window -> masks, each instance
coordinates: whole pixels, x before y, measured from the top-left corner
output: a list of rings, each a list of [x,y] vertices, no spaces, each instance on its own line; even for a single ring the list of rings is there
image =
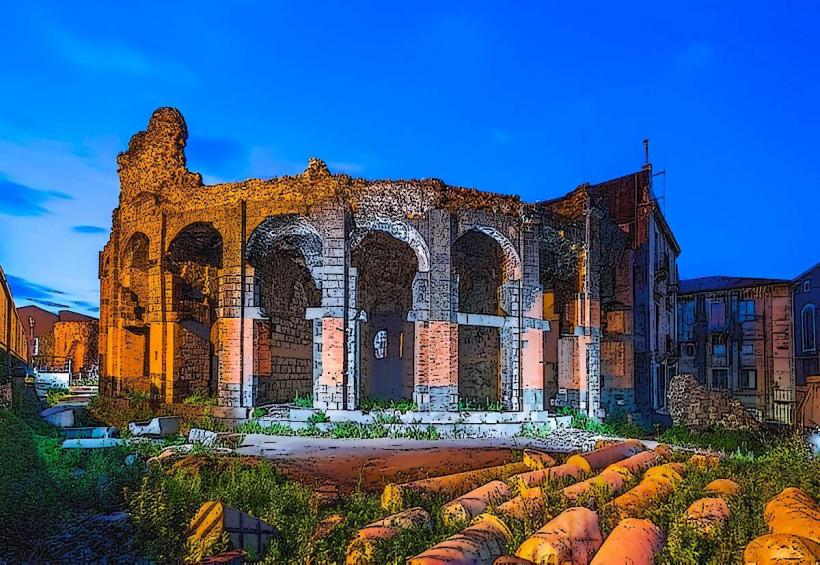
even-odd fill
[[[695,309],[696,305],[695,301],[687,301],[678,304],[678,339],[682,341],[691,341],[694,335],[695,315]]]
[[[744,355],[754,355],[755,351],[754,347],[754,343],[743,343],[741,347],[741,354]]]
[[[686,357],[694,357],[695,355],[695,344],[691,343],[686,343],[688,344],[684,344],[683,352]]]
[[[751,321],[755,320],[755,304],[753,300],[740,300],[738,306],[738,318],[740,322]]]
[[[809,280],[807,280],[803,282],[803,291],[806,292],[810,292],[811,288],[811,281]]]
[[[726,323],[725,310],[725,304],[722,300],[721,302],[714,302],[710,303],[709,316],[709,329],[720,329],[724,327]]]
[[[815,306],[812,304],[806,304],[801,311],[801,321],[802,347],[804,352],[815,351],[816,349],[816,345]]]
[[[712,364],[719,366],[727,366],[727,338],[726,334],[714,334],[712,337]]]
[[[719,389],[728,389],[728,369],[712,369],[712,388]]]
[[[374,354],[376,359],[385,359],[387,356],[387,334],[386,330],[380,330],[375,334],[374,339],[373,345],[374,349]]]
[[[33,355],[35,356],[39,355],[39,338],[35,338],[34,341],[34,348]]]
[[[744,389],[756,389],[756,369],[744,369],[746,368],[740,370],[740,377],[739,388]]]

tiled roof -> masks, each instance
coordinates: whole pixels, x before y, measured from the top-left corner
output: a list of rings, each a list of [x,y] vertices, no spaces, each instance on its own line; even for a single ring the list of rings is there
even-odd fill
[[[784,279],[758,278],[750,277],[713,276],[681,280],[679,286],[679,294],[725,290],[789,283],[791,281]]]

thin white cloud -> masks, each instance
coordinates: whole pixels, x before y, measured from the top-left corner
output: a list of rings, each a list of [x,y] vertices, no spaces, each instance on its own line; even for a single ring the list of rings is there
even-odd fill
[[[127,74],[141,78],[160,79],[179,84],[195,84],[195,76],[187,67],[177,62],[151,55],[126,44],[110,42],[97,42],[71,34],[62,29],[54,29],[49,36],[57,52],[70,63],[94,72]]]

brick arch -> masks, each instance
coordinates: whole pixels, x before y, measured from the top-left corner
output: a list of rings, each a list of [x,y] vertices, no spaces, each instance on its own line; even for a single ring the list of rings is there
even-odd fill
[[[323,238],[312,224],[303,217],[296,215],[289,214],[277,216],[269,216],[256,227],[248,238],[246,245],[245,262],[249,261],[255,256],[264,255],[269,250],[275,248],[298,252],[302,257],[311,274],[314,283],[317,287],[321,287],[321,277],[323,246]]]
[[[178,231],[170,242],[164,260],[170,280],[170,301],[172,314],[177,324],[176,346],[174,352],[174,383],[171,395],[176,402],[193,393],[215,394],[217,386],[215,372],[218,362],[216,358],[216,348],[211,338],[212,330],[217,321],[220,296],[220,276],[223,265],[223,235],[211,222],[193,222]]]
[[[384,232],[396,239],[405,243],[412,249],[416,256],[418,265],[418,272],[423,273],[430,272],[430,254],[428,245],[421,234],[411,225],[404,221],[391,219],[383,216],[379,217],[360,219],[356,221],[356,228],[351,236],[350,246],[352,250],[359,245],[367,234],[378,231]]]
[[[498,243],[503,254],[503,262],[502,264],[503,276],[502,282],[517,281],[521,279],[522,273],[522,265],[520,257],[514,244],[505,235],[495,228],[480,224],[472,226],[460,233],[456,241],[471,231],[482,233],[490,237]]]
[[[255,386],[254,403],[289,402],[296,395],[305,396],[313,392],[314,366],[314,327],[308,311],[321,305],[321,286],[323,241],[317,230],[302,217],[295,215],[268,216],[253,231],[247,241],[245,260],[254,270],[253,277],[260,314],[253,321]]]

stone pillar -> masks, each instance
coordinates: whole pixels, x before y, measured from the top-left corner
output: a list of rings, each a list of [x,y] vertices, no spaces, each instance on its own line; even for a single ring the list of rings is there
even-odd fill
[[[358,276],[357,269],[349,266],[347,280],[346,355],[347,360],[346,375],[346,385],[344,389],[345,401],[344,408],[349,409],[357,408],[361,390],[361,364],[360,360],[361,342],[360,336],[361,324],[366,314],[358,309],[357,292]]]
[[[348,266],[346,213],[342,207],[336,207],[327,211],[325,220],[329,225],[326,230],[323,248],[322,287],[322,298],[321,317],[314,320],[314,334],[315,350],[321,354],[316,358],[320,364],[319,368],[314,365],[314,407],[325,410],[334,409],[355,408],[357,400],[356,394],[357,390],[349,384],[346,391],[345,385],[351,375],[348,365],[350,361],[348,337],[348,332],[356,326],[348,328],[346,320],[350,317],[347,308],[349,282],[348,277]],[[356,374],[355,367],[351,371]]]
[[[431,210],[429,214],[430,234],[428,242],[430,253],[429,292],[429,319],[415,321],[415,372],[414,399],[421,411],[456,410],[458,403],[458,326],[456,322],[457,296],[454,303],[454,290],[457,286],[451,275],[450,253],[452,238],[451,214],[444,210]]]
[[[254,274],[246,275],[243,284],[241,267],[225,268],[219,280],[219,295],[216,325],[218,348],[218,396],[220,405],[230,407],[248,407],[253,405],[254,397],[253,358],[254,354],[253,335],[254,316],[244,315],[255,311],[257,296]]]
[[[520,409],[521,403],[521,377],[520,354],[521,333],[520,300],[520,280],[511,280],[502,285],[502,299],[503,308],[508,314],[500,331],[500,356],[501,398],[502,408],[507,411],[516,411]]]
[[[521,340],[521,383],[522,395],[521,404],[523,410],[545,410],[544,389],[545,376],[544,359],[544,332],[558,329],[549,327],[549,322],[544,320],[543,305],[543,291],[540,281],[539,243],[531,226],[525,226],[522,236],[522,285],[521,308],[523,318]]]

